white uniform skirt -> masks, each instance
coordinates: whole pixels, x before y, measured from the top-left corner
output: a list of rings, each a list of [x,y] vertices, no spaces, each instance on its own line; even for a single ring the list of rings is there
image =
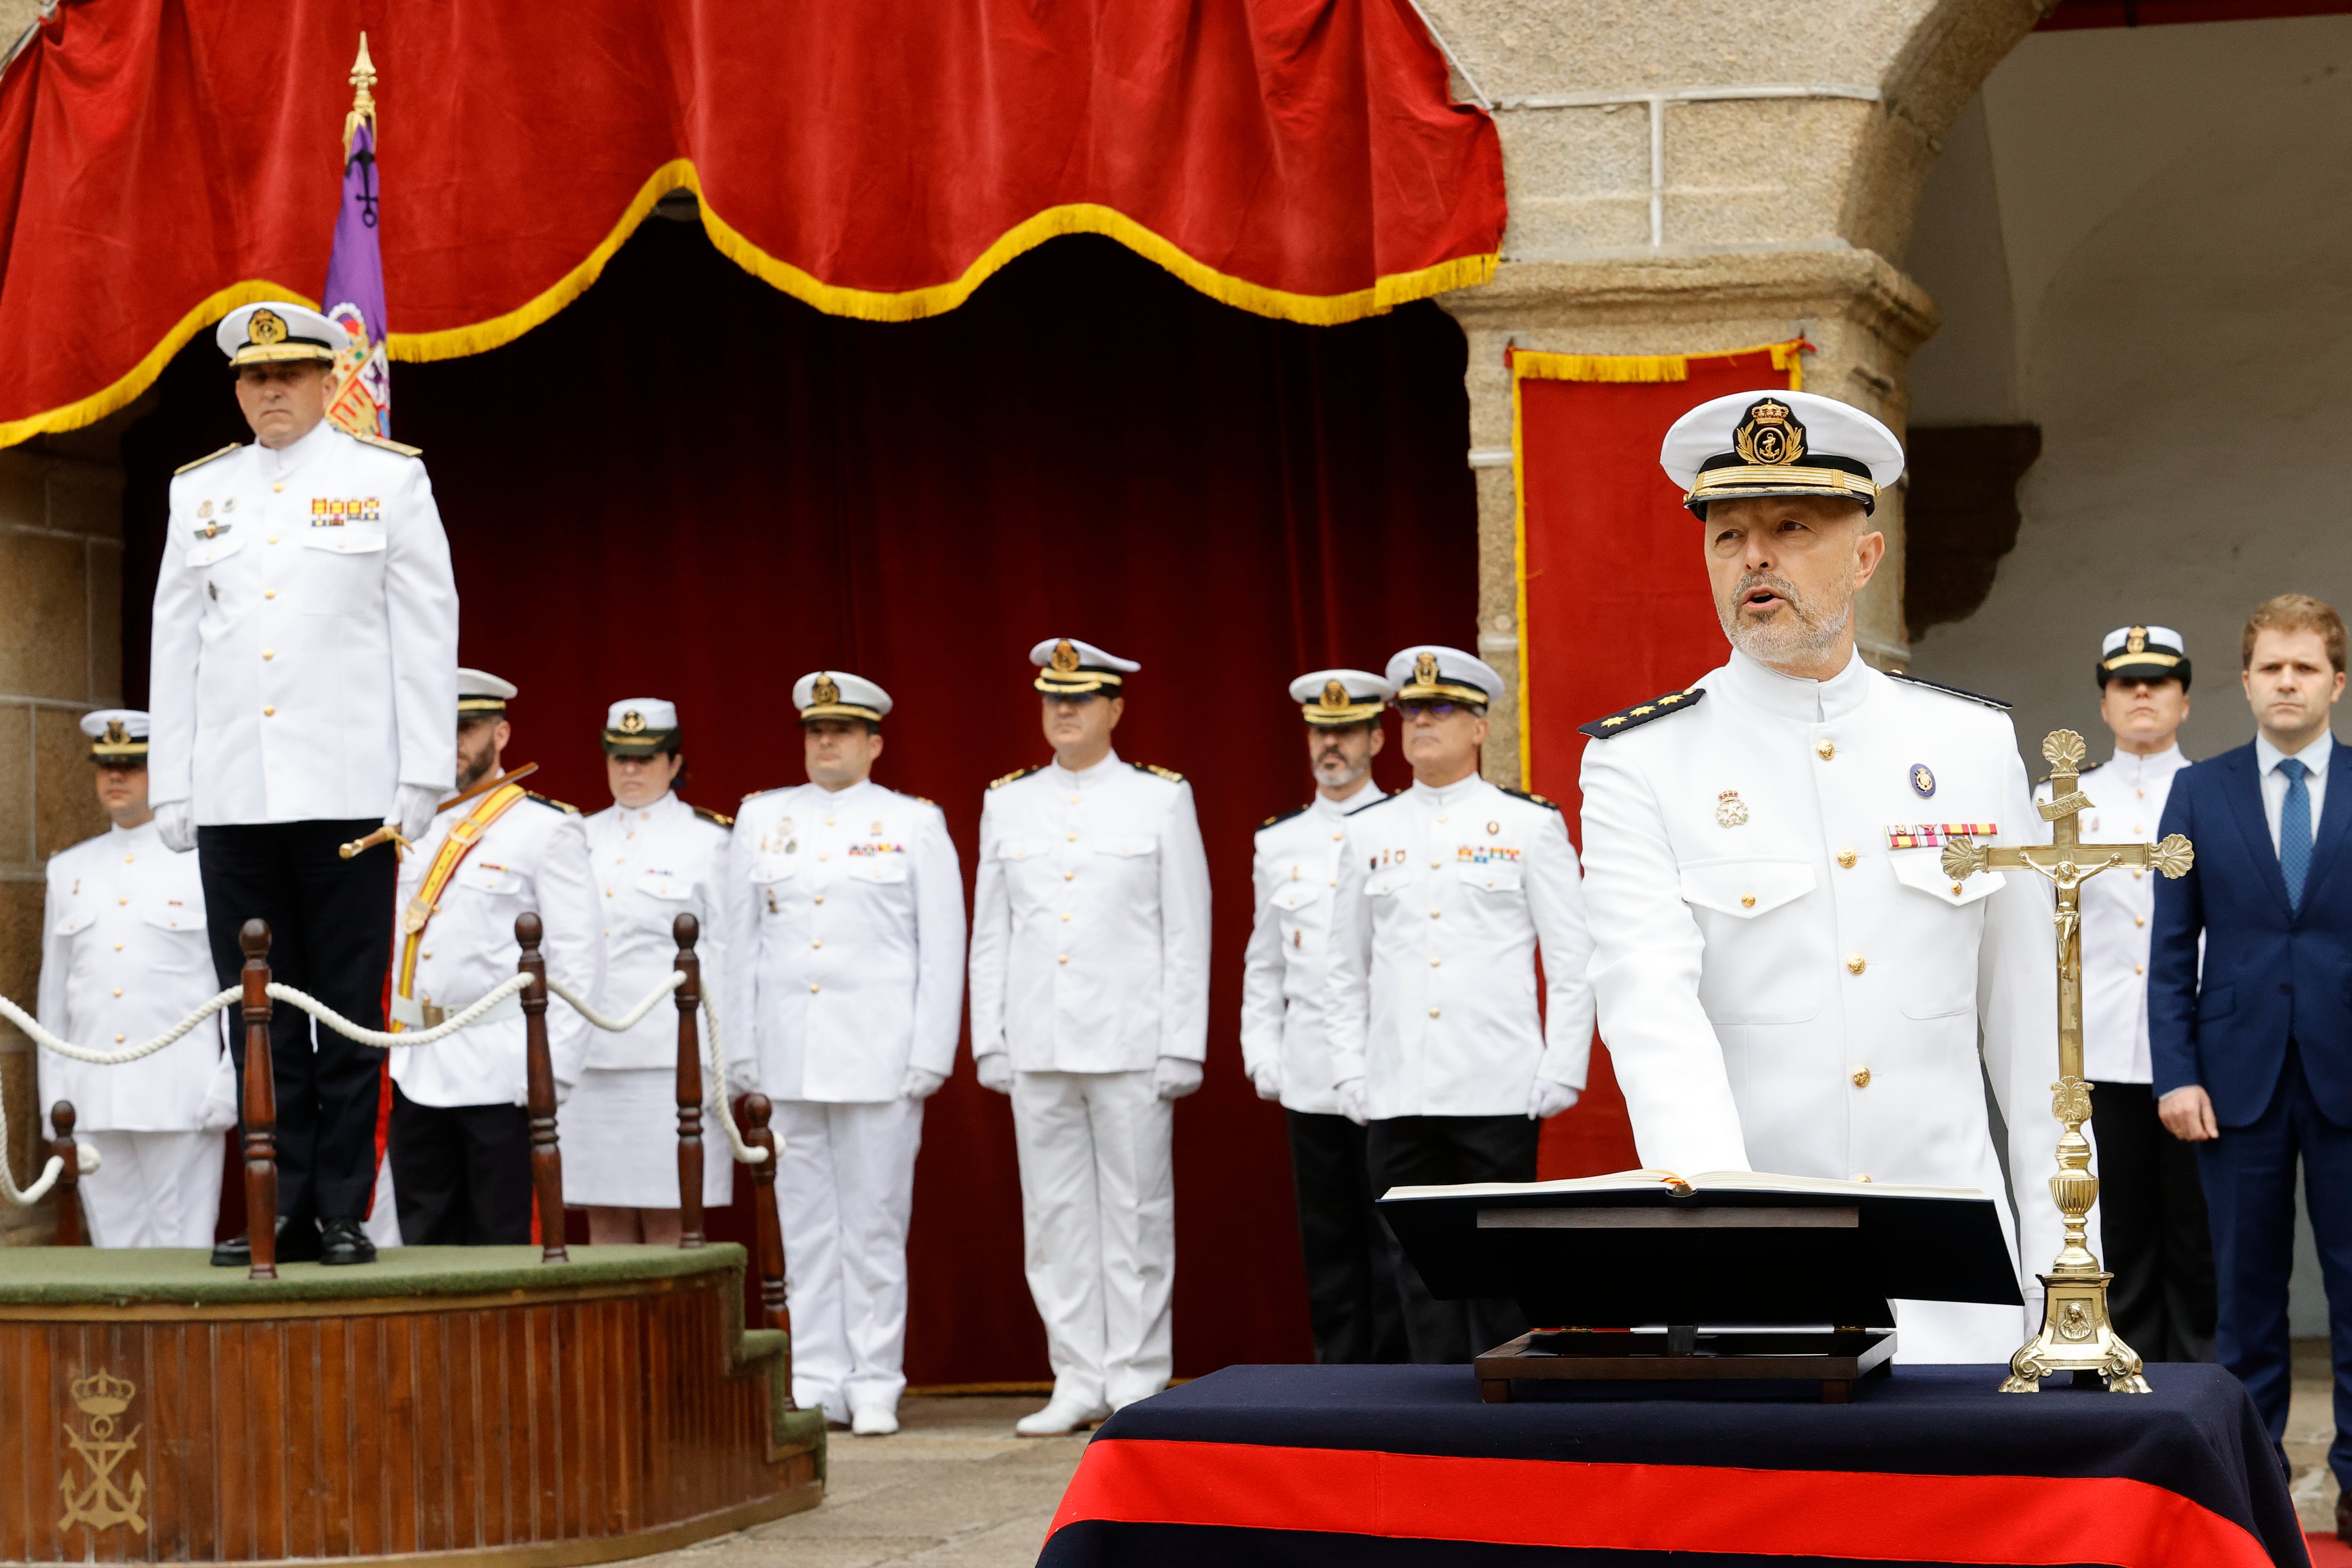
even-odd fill
[[[679,1205],[675,1070],[663,1068],[588,1069],[559,1111],[559,1136],[563,1163],[564,1198],[567,1205],[676,1210]],[[714,1112],[706,1105],[703,1134],[705,1207],[728,1205],[732,1191],[732,1162],[724,1130],[716,1124]]]

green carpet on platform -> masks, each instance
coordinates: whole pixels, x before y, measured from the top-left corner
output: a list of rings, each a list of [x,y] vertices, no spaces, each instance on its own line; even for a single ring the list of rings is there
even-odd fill
[[[286,1301],[446,1296],[601,1285],[743,1270],[746,1252],[740,1245],[716,1242],[695,1251],[649,1245],[573,1246],[569,1263],[542,1264],[539,1247],[407,1247],[383,1249],[375,1264],[326,1267],[314,1263],[280,1263],[276,1281],[251,1281],[243,1268],[211,1268],[202,1249],[106,1249],[47,1247],[0,1248],[0,1306],[162,1303],[205,1306]]]

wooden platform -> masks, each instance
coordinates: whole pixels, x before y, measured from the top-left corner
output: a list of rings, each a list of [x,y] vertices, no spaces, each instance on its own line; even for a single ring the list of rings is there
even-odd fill
[[[695,1252],[652,1247],[576,1247],[571,1264],[542,1266],[537,1247],[394,1248],[373,1267],[283,1266],[276,1282],[208,1267],[205,1252],[24,1248],[0,1253],[0,1563],[263,1563],[407,1560],[556,1568],[662,1551],[815,1505],[822,1498],[825,1443],[821,1412],[788,1412],[784,1334],[742,1327],[744,1250],[718,1243]]]

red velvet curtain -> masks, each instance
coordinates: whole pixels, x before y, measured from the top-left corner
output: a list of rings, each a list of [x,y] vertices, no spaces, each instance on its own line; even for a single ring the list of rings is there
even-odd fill
[[[461,658],[519,683],[510,762],[538,761],[545,791],[592,810],[609,803],[595,739],[609,700],[666,694],[681,706],[692,800],[729,812],[743,793],[803,778],[789,685],[810,668],[845,667],[879,680],[898,700],[877,778],[941,803],[971,873],[982,794],[992,777],[1046,759],[1025,650],[1043,636],[1078,635],[1142,662],[1117,741],[1122,757],[1181,770],[1195,785],[1215,893],[1212,1032],[1206,1088],[1177,1110],[1178,1372],[1310,1356],[1282,1117],[1246,1087],[1236,1040],[1251,834],[1264,817],[1308,797],[1303,730],[1283,688],[1299,671],[1333,663],[1375,667],[1410,641],[1472,639],[1476,548],[1461,332],[1430,303],[1338,328],[1281,324],[1214,303],[1105,239],[1065,238],[1015,263],[959,311],[924,322],[882,326],[819,314],[729,265],[693,226],[649,223],[580,303],[514,344],[469,359],[396,368],[401,437],[423,447],[453,543],[463,599]],[[1012,1118],[960,1057],[956,1077],[929,1104],[915,1199],[908,1373],[917,1384],[1045,1377],[1044,1340],[1024,1283]],[[130,432],[129,668],[144,675],[144,622],[169,468],[241,435],[218,355],[199,344],[166,372],[158,409]],[[1391,746],[1381,782],[1405,776]]]

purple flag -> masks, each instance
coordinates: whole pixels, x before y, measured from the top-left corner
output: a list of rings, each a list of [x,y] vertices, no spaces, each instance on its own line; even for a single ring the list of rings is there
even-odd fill
[[[345,127],[346,153],[341,195],[323,295],[330,303],[325,313],[342,326],[350,340],[337,356],[343,381],[328,416],[346,430],[388,437],[391,432],[389,362],[385,347],[386,322],[379,233],[380,202],[373,86],[376,79],[362,33],[359,56],[352,76],[356,96]]]

